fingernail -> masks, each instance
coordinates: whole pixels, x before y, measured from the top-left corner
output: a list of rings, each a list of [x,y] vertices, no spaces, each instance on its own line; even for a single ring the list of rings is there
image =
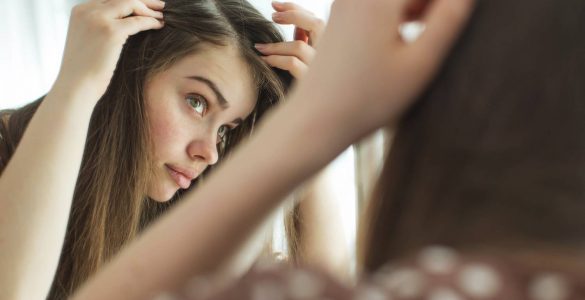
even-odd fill
[[[166,3],[163,1],[158,1],[163,5],[161,6],[165,7]]]
[[[254,45],[256,49],[261,50],[259,51],[266,49],[267,46],[264,44],[256,44]]]

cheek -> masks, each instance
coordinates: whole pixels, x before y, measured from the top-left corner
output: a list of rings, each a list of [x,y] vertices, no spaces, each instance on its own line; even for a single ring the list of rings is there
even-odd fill
[[[163,163],[169,159],[169,156],[177,156],[178,147],[181,145],[181,138],[185,135],[181,132],[180,119],[176,112],[159,110],[156,114],[151,114],[150,127],[151,136],[154,148],[153,151],[155,159]]]

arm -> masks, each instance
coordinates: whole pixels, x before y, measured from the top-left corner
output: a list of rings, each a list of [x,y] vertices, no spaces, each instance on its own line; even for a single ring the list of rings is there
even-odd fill
[[[147,299],[163,291],[174,290],[192,276],[206,274],[227,260],[246,239],[293,188],[322,168],[348,146],[375,129],[391,122],[395,122],[435,73],[471,10],[472,0],[439,0],[434,2],[428,17],[428,30],[416,43],[404,44],[396,33],[407,4],[397,0],[376,0],[357,2],[350,0],[335,0],[329,26],[320,45],[320,50],[306,76],[286,102],[266,118],[253,138],[244,144],[198,189],[194,191],[125,249],[77,292],[73,299]],[[363,78],[368,78],[367,84],[362,82]],[[230,189],[224,188],[227,181]]]
[[[107,20],[98,18],[104,15],[105,3],[89,2],[73,9],[63,61],[58,79],[31,120],[17,148],[0,179],[0,289],[5,297],[12,299],[44,299],[49,292],[58,263],[69,217],[71,204],[84,149],[87,132],[92,111],[108,84],[127,36],[142,30],[160,28],[161,23],[151,17],[134,22],[112,18]],[[126,0],[107,7],[109,13],[125,4],[125,9],[136,10]],[[155,15],[153,11],[144,7],[137,15],[146,14]],[[118,31],[103,30],[116,21]]]
[[[327,167],[302,186],[295,194],[298,201],[298,217],[300,221],[300,227],[293,230],[295,247],[293,260],[302,264],[317,264],[332,273],[346,278],[349,274],[349,255],[346,242],[341,230],[343,222],[335,197],[333,186],[331,168]],[[271,66],[289,71],[296,79],[301,80],[316,53],[313,47],[318,41],[324,30],[325,22],[317,17],[311,12],[296,4],[288,2],[282,3],[273,2],[272,6],[278,13],[273,16],[274,22],[285,25],[294,25],[296,29],[300,29],[308,33],[308,41],[296,41],[267,45],[259,49],[265,55],[264,59]]]
[[[266,248],[267,244],[272,234],[274,217],[268,217],[258,227],[239,247],[234,250],[234,254],[218,267],[211,275],[215,279],[222,281],[235,279],[240,277],[250,270],[252,266],[258,259]]]
[[[76,180],[81,161],[87,130],[92,109],[91,103],[87,102],[80,90],[64,90],[56,87],[47,96],[30,123],[17,150],[3,173],[0,183],[0,252],[0,289],[12,299],[39,299],[46,296],[56,270],[63,242]]]
[[[236,253],[235,249],[241,245],[279,203],[274,199],[281,199],[306,176],[322,167],[329,156],[334,156],[331,150],[318,156],[314,148],[301,151],[296,147],[289,148],[289,142],[299,145],[306,143],[314,144],[319,138],[318,133],[311,134],[310,128],[315,125],[315,115],[288,112],[295,108],[287,105],[288,109],[272,115],[266,124],[277,119],[288,126],[280,126],[258,132],[254,141],[241,146],[237,153],[216,171],[203,186],[192,194],[185,195],[184,200],[152,226],[150,230],[129,246],[80,291],[75,299],[146,299],[154,296],[157,291],[173,289],[193,274],[208,274],[224,263]],[[309,163],[298,164],[297,160],[283,160],[280,155],[298,158]],[[258,154],[264,155],[262,162],[248,158]],[[268,151],[263,145],[270,140],[275,146]],[[215,199],[204,205],[194,199]],[[223,182],[230,182],[230,188],[226,190]],[[339,151],[345,147],[338,145]]]
[[[343,230],[343,223],[338,196],[335,192],[335,184],[333,171],[330,164],[305,184],[299,194],[300,231],[299,238],[299,262],[304,265],[313,265],[321,268],[340,279],[350,279],[350,257],[348,245]]]

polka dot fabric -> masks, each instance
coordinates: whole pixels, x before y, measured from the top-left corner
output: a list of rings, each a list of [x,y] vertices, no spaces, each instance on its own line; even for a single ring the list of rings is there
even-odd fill
[[[585,299],[585,293],[583,277],[577,277],[557,271],[523,269],[520,265],[486,257],[463,256],[446,247],[429,247],[412,257],[393,264],[386,265],[373,275],[363,279],[354,287],[345,286],[324,273],[316,270],[292,268],[284,265],[268,264],[258,264],[246,276],[234,283],[220,285],[200,279],[194,279],[179,293],[159,295],[155,300],[209,300],[230,299],[253,300],[440,300],[495,300],[510,299],[533,300],[570,300]]]

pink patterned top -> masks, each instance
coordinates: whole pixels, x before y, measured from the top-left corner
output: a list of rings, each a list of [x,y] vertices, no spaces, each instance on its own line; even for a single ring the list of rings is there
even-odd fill
[[[170,294],[161,294],[156,300],[186,299],[193,300],[226,300],[230,299],[247,300],[301,300],[305,299],[334,300],[461,300],[523,299],[538,300],[570,300],[585,299],[585,270],[563,271],[557,268],[545,269],[535,268],[521,263],[484,256],[466,256],[444,247],[431,247],[423,250],[415,256],[397,263],[387,265],[371,276],[364,278],[354,287],[347,286],[324,273],[316,270],[272,264],[258,264],[245,276],[236,282],[220,286],[201,278],[195,278],[188,283],[183,290]]]

